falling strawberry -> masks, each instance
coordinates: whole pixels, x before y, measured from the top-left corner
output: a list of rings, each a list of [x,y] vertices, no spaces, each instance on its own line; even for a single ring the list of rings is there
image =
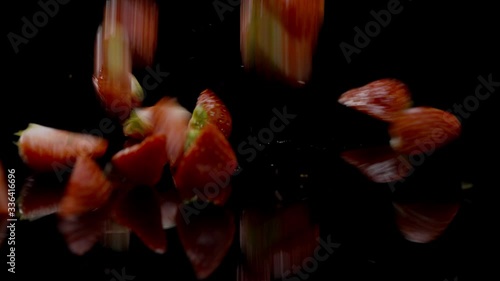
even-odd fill
[[[96,136],[57,129],[31,123],[24,131],[17,133],[20,137],[18,143],[19,154],[25,164],[37,171],[44,172],[54,171],[62,167],[68,168],[74,164],[78,156],[85,156],[91,158],[99,158],[103,156],[107,150],[108,144],[107,140]]]
[[[111,195],[113,188],[112,184],[107,178],[97,163],[92,159],[85,157],[79,157],[76,162],[70,177],[66,186],[64,195],[61,201],[58,214],[62,217],[69,217],[78,216],[103,206],[108,200]]]
[[[245,0],[241,2],[240,17],[240,49],[245,70],[253,70],[267,79],[271,79],[286,83],[293,86],[302,86],[310,80],[312,72],[313,58],[318,41],[320,31],[324,18],[324,0],[301,1],[297,0],[288,1],[250,0]]]
[[[163,171],[165,165],[168,161],[165,151],[165,136],[161,135],[154,135],[147,138],[138,144],[133,145],[118,152],[112,157],[111,162],[113,166],[113,170],[135,184],[153,186],[160,181]]]
[[[176,218],[176,222],[178,234],[180,240],[192,265],[196,275],[199,280],[209,277],[218,267],[228,252],[233,242],[236,228],[233,214],[228,209],[206,209],[198,215],[191,217],[188,224],[179,212]]]
[[[111,0],[112,4],[117,6],[119,14],[118,19],[120,23],[124,26],[128,34],[133,61],[134,65],[139,67],[151,65],[153,61],[157,46],[158,26],[158,8],[155,0]]]
[[[322,18],[324,14],[324,0],[314,0],[310,1],[296,0],[283,0],[273,1],[265,0],[261,2],[270,12],[275,17],[281,20],[288,33],[296,37],[301,38],[309,36],[313,33],[318,31],[321,27],[322,22]]]
[[[439,238],[446,230],[455,217],[458,212],[460,207],[460,203],[442,203],[434,202],[430,203],[422,202],[411,203],[395,202],[393,204],[395,209],[396,221],[397,226],[404,237],[409,241],[417,243],[429,243]]]
[[[191,128],[201,129],[206,123],[210,123],[218,127],[225,137],[228,138],[231,132],[232,128],[232,119],[230,114],[227,108],[220,98],[210,89],[206,89],[199,95],[196,106],[189,124]]]
[[[341,153],[341,157],[348,163],[356,167],[370,180],[377,183],[387,183],[400,180],[406,177],[410,172],[412,168],[411,165],[404,155],[402,155],[396,152],[389,146],[383,146],[381,147],[372,147],[346,151]]]
[[[401,111],[410,107],[411,107],[412,103],[410,92],[407,86],[402,82],[396,79],[387,78],[374,81],[360,87],[352,89],[342,94],[339,99],[340,103],[381,120],[389,122],[395,119]]]
[[[426,153],[431,153],[435,150],[441,148],[459,137],[461,130],[461,123],[453,114],[436,108],[426,107],[415,107],[402,111],[392,122],[389,128],[389,132],[391,137],[390,144],[394,150],[404,154],[411,155]]]
[[[176,167],[179,158],[182,154],[184,150],[189,122],[191,117],[191,113],[178,103],[177,99],[170,97],[164,97],[158,101],[155,105],[149,107],[139,108],[135,108],[128,119],[124,123],[124,134],[132,138],[141,139],[153,135],[162,135],[166,137],[165,147],[171,168]]]
[[[238,165],[236,156],[230,144],[218,128],[209,123],[199,130],[194,129],[190,130],[185,152],[174,175],[175,184],[181,196],[185,200],[189,200],[195,197],[202,200],[214,202],[216,204],[223,204],[222,199],[228,197],[226,193],[230,191],[229,185],[231,177]]]
[[[132,73],[132,65],[128,37],[125,29],[112,16],[112,12],[110,7],[106,7],[105,17],[105,22],[98,29],[95,44],[94,66],[93,85],[106,111],[112,116],[117,118],[122,121],[129,117],[130,112],[133,107],[140,105],[144,97],[143,91],[140,85]]]
[[[125,192],[121,192],[114,203],[112,213],[112,218],[120,224],[128,228],[138,236],[144,243],[148,247],[152,250],[158,253],[165,253],[167,245],[166,235],[162,226],[162,221],[160,203],[153,189],[142,186],[138,186]]]
[[[166,145],[165,147],[171,167],[176,167],[179,159],[183,152],[188,130],[189,121],[191,117],[191,113],[178,103],[177,99],[169,97],[164,97],[155,104],[154,117],[153,115],[154,123],[153,134],[164,135],[166,138]]]

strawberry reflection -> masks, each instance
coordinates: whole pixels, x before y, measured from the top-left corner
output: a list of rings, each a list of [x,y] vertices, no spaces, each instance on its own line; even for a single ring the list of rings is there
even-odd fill
[[[395,212],[396,224],[402,235],[409,241],[417,243],[429,243],[441,237],[455,217],[459,210],[460,206],[459,202],[429,202],[421,201],[419,202],[393,202]]]
[[[84,255],[98,244],[116,251],[129,251],[130,234],[136,235],[142,242],[144,246],[159,254],[163,254],[168,250],[165,229],[175,228],[185,252],[191,263],[194,271],[199,279],[204,279],[210,276],[218,267],[226,256],[233,242],[236,231],[235,216],[229,208],[205,202],[204,208],[199,210],[186,221],[181,210],[193,203],[183,203],[175,187],[162,188],[158,186],[153,187],[135,184],[111,173],[109,179],[112,189],[112,194],[102,197],[98,207],[95,200],[85,201],[92,196],[100,196],[97,192],[83,193],[71,178],[75,179],[81,176],[78,167],[78,160],[68,179],[63,182],[58,181],[57,177],[51,174],[36,174],[28,178],[23,186],[20,198],[21,219],[32,220],[55,214],[58,219],[57,227],[65,240],[69,250],[76,255]],[[78,212],[61,212],[61,205],[69,200],[75,203],[74,207],[78,207]],[[104,171],[93,171],[98,175]],[[91,181],[81,181],[87,185]],[[86,205],[90,201],[93,205]]]
[[[354,166],[365,176],[370,180],[376,183],[387,183],[402,180],[409,174],[412,168],[411,165],[405,156],[394,151],[391,147],[387,145],[388,146],[369,147],[345,151],[341,153],[341,157],[348,163]]]
[[[189,220],[185,219],[181,212],[177,212],[176,221],[178,234],[181,242],[192,265],[198,279],[204,279],[211,275],[219,266],[228,252],[233,242],[236,229],[234,214],[228,209],[213,205],[210,205],[194,216],[190,216]]]
[[[313,255],[314,250],[318,244],[317,239],[319,236],[319,226],[312,222],[308,206],[304,203],[297,203],[291,205],[268,209],[254,208],[244,210],[241,217],[240,228],[240,244],[243,257],[243,261],[238,270],[238,281],[271,280],[285,278],[286,272],[290,272],[293,266],[302,264],[303,260]]]

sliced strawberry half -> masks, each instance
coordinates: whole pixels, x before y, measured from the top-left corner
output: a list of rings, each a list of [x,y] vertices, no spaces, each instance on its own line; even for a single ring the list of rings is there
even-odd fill
[[[165,151],[165,136],[161,135],[155,135],[148,137],[140,143],[131,146],[120,151],[113,156],[111,160],[114,171],[136,184],[143,185],[153,186],[160,181],[163,171],[165,165],[168,161]]]
[[[355,167],[370,180],[377,183],[387,183],[401,180],[410,174],[409,173],[413,169],[411,165],[404,155],[396,152],[389,146],[384,146],[380,147],[370,147],[346,151],[341,153],[341,157],[348,163]]]
[[[175,184],[181,196],[185,200],[190,200],[196,197],[201,200],[210,201],[216,204],[225,204],[224,200],[228,198],[227,193],[231,192],[229,184],[231,177],[238,165],[236,156],[230,144],[218,128],[211,124],[207,124],[200,130],[190,130],[189,137],[186,146],[186,151],[183,157],[180,161],[178,168],[175,172],[174,177]]]
[[[439,238],[446,230],[455,217],[459,210],[460,204],[455,202],[445,203],[431,202],[433,203],[420,202],[412,203],[394,202],[393,205],[395,209],[396,220],[396,224],[403,236],[409,241],[417,243],[429,243]]]
[[[228,252],[233,242],[236,228],[233,214],[228,209],[206,209],[196,215],[191,217],[188,224],[180,213],[177,214],[176,221],[178,236],[192,265],[198,279],[204,279],[210,276],[218,267]]]
[[[352,89],[342,94],[339,99],[340,103],[381,120],[389,122],[395,119],[402,110],[409,108],[412,104],[411,94],[406,84],[396,79],[387,78],[374,81],[360,87]]]
[[[18,143],[18,148],[19,154],[25,164],[37,171],[43,172],[56,171],[60,166],[68,167],[74,164],[78,156],[84,156],[95,159],[104,155],[108,146],[108,140],[96,136],[57,129],[31,123],[26,129],[18,134],[20,137]]]
[[[394,150],[404,154],[411,155],[426,153],[431,153],[435,150],[441,148],[459,137],[461,132],[461,124],[457,117],[450,113],[436,108],[428,107],[414,107],[403,111],[394,119],[389,128],[389,133],[391,137],[390,144]]]
[[[183,154],[189,122],[191,117],[191,113],[178,103],[177,98],[165,97],[158,101],[155,105],[143,108],[135,108],[128,119],[124,123],[124,134],[130,137],[140,139],[153,135],[162,135],[166,137],[165,148],[171,168],[175,167],[179,158]]]
[[[189,124],[191,128],[201,129],[206,123],[210,123],[216,126],[223,134],[227,138],[229,137],[232,130],[232,118],[226,106],[218,96],[210,89],[205,89],[198,97],[196,106]]]
[[[172,167],[176,167],[179,158],[183,153],[187,135],[189,121],[191,117],[191,113],[178,103],[177,99],[169,97],[164,97],[155,104],[154,117],[153,115],[154,123],[153,134],[164,135],[166,139],[165,147],[170,164]]]
[[[164,253],[167,248],[167,244],[166,235],[162,226],[162,221],[160,203],[154,190],[144,186],[138,186],[126,192],[122,192],[117,198],[113,206],[112,216],[115,221],[128,228],[138,236],[148,248],[158,253]]]
[[[66,186],[65,192],[60,204],[59,212],[58,212],[61,217],[69,217],[78,216],[101,207],[108,201],[113,189],[113,185],[109,181],[97,163],[92,159],[85,157],[79,157],[76,162],[70,177]]]

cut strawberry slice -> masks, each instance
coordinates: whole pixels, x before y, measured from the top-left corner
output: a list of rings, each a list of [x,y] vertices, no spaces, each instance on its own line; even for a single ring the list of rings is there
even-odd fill
[[[155,135],[147,138],[140,143],[124,149],[115,154],[112,158],[111,162],[112,162],[114,171],[136,184],[143,185],[153,186],[161,180],[164,167],[168,160],[165,151],[165,136],[161,135]]]
[[[19,210],[21,215],[21,219],[34,220],[58,212],[60,203],[63,197],[65,189],[65,183],[59,182],[57,178],[52,177],[52,174],[37,174],[26,179],[25,183],[22,187],[19,198]]]
[[[228,252],[233,242],[236,228],[233,214],[228,209],[206,209],[192,217],[188,224],[179,212],[176,218],[177,229],[179,238],[192,265],[198,279],[204,279],[210,276],[218,267]]]
[[[397,181],[402,179],[409,175],[409,174],[412,169],[411,165],[404,155],[402,155],[396,152],[389,146],[383,146],[381,147],[372,147],[346,151],[341,153],[341,157],[348,163],[356,167],[364,175],[373,182],[380,183],[387,183]]]
[[[183,157],[180,161],[179,166],[174,175],[175,184],[181,196],[185,200],[189,200],[196,197],[201,200],[210,201],[216,204],[224,204],[223,199],[228,197],[227,193],[231,191],[229,185],[231,177],[238,165],[236,156],[230,144],[218,128],[211,124],[207,124],[200,130],[191,130],[187,145],[186,151]]]
[[[74,164],[78,156],[84,156],[96,159],[104,155],[108,146],[107,140],[96,136],[56,129],[32,123],[26,129],[18,134],[20,138],[18,142],[19,155],[28,166],[37,171],[44,172],[55,171],[61,167],[68,167]]]
[[[108,180],[99,166],[96,162],[89,158],[83,157],[79,157],[76,162],[66,187],[65,192],[60,204],[59,213],[60,217],[69,217],[78,216],[101,207],[107,202],[112,192],[113,188],[112,184]]]
[[[158,199],[153,189],[142,186],[138,186],[126,192],[121,193],[114,204],[112,216],[116,222],[128,228],[138,236],[144,243],[148,247],[152,250],[158,253],[164,253],[167,248],[167,244],[166,235],[163,229],[162,224],[161,210]]]
[[[154,106],[143,108],[135,108],[128,119],[124,123],[124,135],[139,139],[153,135],[162,135],[166,137],[165,147],[171,168],[176,167],[179,158],[183,152],[189,123],[191,117],[191,113],[178,103],[177,99],[169,97],[164,97],[157,102]]]
[[[443,234],[455,217],[460,207],[460,203],[402,203],[394,202],[393,205],[395,209],[396,219],[396,223],[403,236],[409,241],[417,243],[428,243],[437,239]]]
[[[352,89],[342,94],[339,99],[340,103],[381,120],[389,122],[395,119],[402,110],[409,108],[412,104],[411,95],[409,89],[404,83],[396,79],[387,78],[374,81],[361,87]]]
[[[171,167],[176,167],[178,159],[183,153],[187,135],[189,121],[191,117],[191,113],[181,106],[175,98],[164,97],[155,104],[154,117],[154,125],[153,134],[164,135],[166,138],[166,150]]]
[[[200,129],[207,123],[210,123],[218,127],[225,137],[228,138],[231,132],[232,128],[232,119],[230,114],[227,108],[220,98],[212,91],[208,89],[206,89],[199,95],[196,106],[189,124],[191,128]]]
[[[461,123],[453,114],[436,108],[426,107],[415,107],[403,111],[394,119],[389,128],[389,132],[391,137],[390,143],[394,150],[408,155],[412,155],[424,153],[431,153],[435,150],[441,148],[459,137],[461,130]]]

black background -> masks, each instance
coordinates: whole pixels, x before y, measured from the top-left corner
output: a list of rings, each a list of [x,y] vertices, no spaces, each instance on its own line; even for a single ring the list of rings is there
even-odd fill
[[[198,94],[205,88],[213,88],[229,107],[234,119],[234,131],[230,139],[234,147],[267,126],[274,108],[280,109],[284,106],[298,117],[250,163],[240,154],[243,171],[236,179],[230,207],[239,210],[249,205],[274,203],[274,189],[280,189],[288,202],[308,197],[324,235],[333,235],[342,247],[313,274],[310,280],[454,280],[498,280],[498,237],[493,227],[498,224],[498,209],[494,192],[497,188],[498,158],[497,116],[498,92],[494,93],[463,121],[463,132],[460,140],[428,158],[409,181],[396,190],[417,184],[427,191],[457,190],[461,180],[475,183],[474,188],[459,194],[462,205],[459,214],[441,240],[423,246],[404,241],[394,228],[391,205],[394,194],[384,185],[371,184],[338,157],[339,151],[362,144],[387,143],[386,125],[340,106],[336,101],[342,92],[380,78],[395,77],[407,83],[413,94],[414,104],[449,109],[474,93],[480,75],[499,81],[498,10],[490,3],[445,1],[434,2],[402,1],[403,12],[393,16],[387,27],[347,63],[339,47],[340,42],[353,43],[355,25],[362,28],[373,19],[369,12],[386,8],[388,1],[326,1],[325,20],[315,58],[312,82],[303,89],[292,89],[278,83],[270,83],[244,73],[239,55],[239,8],[225,13],[221,22],[211,1],[184,0],[159,2],[160,20],[158,49],[154,64],[171,74],[156,88],[148,92],[144,105],[150,105],[163,95],[176,96],[187,109],[192,110]],[[36,1],[11,1],[3,5],[5,66],[2,96],[0,158],[6,168],[15,168],[20,189],[21,178],[28,175],[17,154],[14,133],[34,123],[76,131],[95,129],[105,115],[95,97],[91,82],[95,32],[102,19],[103,1],[73,1],[61,6],[59,13],[15,54],[6,36],[10,32],[21,34],[23,16],[30,18],[40,9]],[[150,253],[137,242],[131,254],[119,254],[96,248],[84,257],[71,256],[55,227],[53,216],[29,223],[23,222],[17,225],[17,280],[24,280],[29,273],[41,279],[112,280],[103,269],[124,267],[139,280],[195,280],[174,231],[169,232],[169,252],[162,256]],[[235,280],[238,250],[236,242],[234,248],[210,280]],[[299,182],[297,175],[306,170],[311,176],[308,182]],[[274,176],[270,164],[278,165],[281,176]],[[140,82],[144,69],[135,69]]]

